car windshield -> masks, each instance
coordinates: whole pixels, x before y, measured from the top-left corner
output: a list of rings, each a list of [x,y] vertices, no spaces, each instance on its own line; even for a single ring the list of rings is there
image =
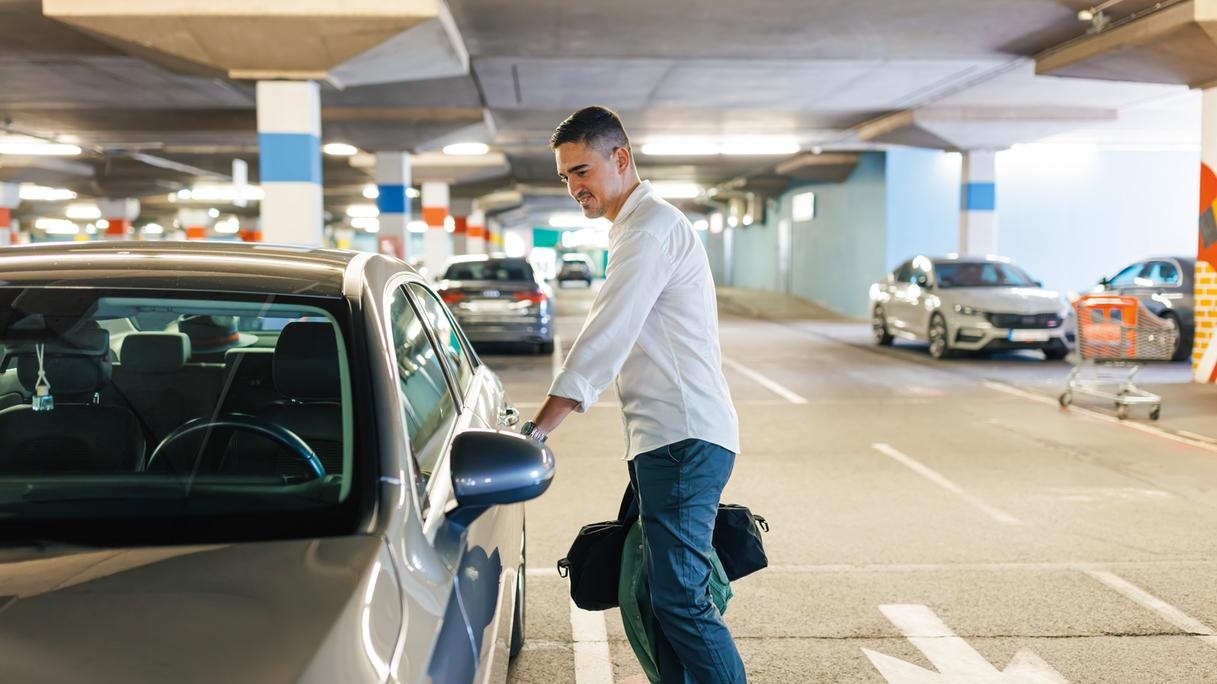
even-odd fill
[[[199,543],[344,534],[354,529],[354,453],[350,381],[341,300],[199,292],[154,293],[82,288],[0,288],[0,545],[33,539],[92,545],[155,543]]]
[[[530,281],[535,279],[531,266],[525,260],[503,259],[493,259],[484,261],[472,261],[450,264],[443,278],[450,280],[514,281]]]
[[[1037,287],[1036,283],[1019,268],[1011,264],[1000,262],[949,262],[935,264],[938,287],[948,288],[955,287]]]

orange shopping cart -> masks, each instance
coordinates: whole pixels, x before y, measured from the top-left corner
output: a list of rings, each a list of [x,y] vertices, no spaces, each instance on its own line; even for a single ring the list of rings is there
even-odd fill
[[[1066,389],[1058,398],[1062,407],[1071,406],[1075,394],[1091,396],[1114,402],[1118,418],[1125,419],[1131,405],[1148,405],[1152,407],[1149,414],[1150,420],[1158,420],[1161,410],[1161,397],[1137,387],[1135,380],[1145,361],[1170,361],[1178,331],[1170,322],[1156,316],[1135,297],[1099,294],[1081,296],[1075,303],[1077,327],[1077,349],[1076,362],[1069,376]]]

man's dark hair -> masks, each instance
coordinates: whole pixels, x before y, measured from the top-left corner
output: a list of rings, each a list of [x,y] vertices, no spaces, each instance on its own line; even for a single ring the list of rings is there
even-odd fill
[[[557,126],[550,140],[550,149],[555,150],[561,145],[567,143],[585,144],[596,149],[607,157],[611,155],[613,149],[619,147],[629,149],[629,140],[620,118],[614,111],[602,106],[589,106],[575,112]]]

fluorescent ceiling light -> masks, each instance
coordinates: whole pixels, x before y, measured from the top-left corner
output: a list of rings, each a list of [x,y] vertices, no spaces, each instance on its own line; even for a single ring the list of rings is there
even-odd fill
[[[218,218],[220,214],[219,210],[215,208],[208,208],[208,216],[212,218]]]
[[[35,221],[35,228],[42,230],[49,234],[58,234],[62,235],[79,233],[79,227],[71,221],[64,219],[40,218]]]
[[[164,228],[160,224],[152,223],[147,224],[141,229],[143,233],[148,234],[155,235],[164,234]]]
[[[235,217],[230,217],[216,222],[213,228],[215,232],[222,234],[234,234],[239,232],[240,228],[239,220]]]
[[[794,154],[800,150],[800,145],[791,139],[763,137],[737,137],[725,139],[721,147],[721,154],[725,155],[748,156],[765,156],[770,155],[777,156]]]
[[[447,155],[458,156],[476,156],[488,154],[489,149],[488,145],[478,142],[462,142],[447,145],[442,148],[443,153]]]
[[[76,192],[63,188],[56,188],[32,184],[24,183],[19,186],[19,195],[21,200],[28,201],[63,201],[77,198]]]
[[[641,153],[652,156],[707,156],[720,155],[743,156],[778,156],[792,154],[799,151],[800,145],[792,139],[758,136],[741,136],[727,138],[717,141],[694,138],[673,138],[657,140],[642,145]]]
[[[178,200],[206,202],[232,202],[238,198],[238,188],[233,185],[199,184],[190,189],[179,190],[176,194]],[[247,200],[262,201],[266,195],[264,191],[260,186],[250,185],[244,188],[243,197]]]
[[[367,204],[365,205],[350,205],[346,211],[347,216],[353,218],[374,218],[379,216],[379,209],[374,205]]]
[[[25,136],[1,136],[0,141],[0,155],[37,156],[79,156],[83,150],[78,146],[70,144],[50,142],[36,138]]]
[[[693,222],[693,228],[700,232],[706,232],[709,228],[709,221],[705,219],[700,219]]]
[[[100,219],[96,221],[96,227],[100,229],[108,229],[110,224],[108,220],[104,219]]]
[[[355,146],[345,143],[332,142],[324,144],[322,149],[325,154],[332,156],[348,157],[356,155],[359,151]]]
[[[641,153],[652,156],[708,156],[720,154],[720,146],[714,142],[698,139],[665,139],[643,144],[641,148]]]
[[[702,192],[703,189],[698,185],[694,183],[684,182],[677,182],[657,181],[651,183],[652,190],[662,198],[673,199],[685,199],[698,197]]]
[[[413,198],[415,199],[420,198],[421,194],[420,190],[412,187],[406,189],[406,196],[409,198]]]
[[[362,196],[367,199],[377,199],[380,193],[377,185],[373,184],[366,184],[362,190]]]
[[[407,231],[414,233],[426,233],[429,227],[423,220],[413,220],[407,223]]]
[[[352,218],[350,221],[351,227],[365,230],[366,232],[373,233],[379,232],[380,228],[380,223],[378,219],[374,218],[361,217],[359,218]]]
[[[65,215],[68,219],[79,220],[95,220],[101,218],[101,212],[97,205],[92,203],[74,203],[67,206],[65,210]]]

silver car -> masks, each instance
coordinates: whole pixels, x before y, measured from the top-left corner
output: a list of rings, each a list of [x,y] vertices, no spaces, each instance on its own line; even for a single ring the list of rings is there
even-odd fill
[[[523,644],[525,576],[524,501],[542,494],[554,475],[554,455],[534,442],[504,429],[515,418],[499,379],[480,362],[431,287],[404,263],[384,256],[335,250],[217,243],[106,243],[4,248],[5,274],[0,287],[0,549],[0,681],[27,684],[210,682],[275,684],[504,682],[509,659]]]
[[[1057,292],[1045,289],[1009,259],[949,256],[941,258],[919,256],[902,264],[869,289],[873,338],[878,345],[890,345],[895,338],[927,342],[930,354],[936,358],[943,358],[959,352],[988,352],[1025,349],[1041,350],[1047,359],[1063,359],[1069,351],[1075,336],[1072,311],[1068,301]]]
[[[475,344],[490,343],[529,344],[540,354],[552,354],[554,346],[553,293],[538,277],[526,259],[501,256],[474,255],[457,257],[448,262],[438,287],[440,295],[452,310],[464,331]]]

